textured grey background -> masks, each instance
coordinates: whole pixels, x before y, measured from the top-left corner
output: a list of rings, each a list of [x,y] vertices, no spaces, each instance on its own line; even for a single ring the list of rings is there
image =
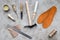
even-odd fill
[[[24,11],[23,9],[24,13],[24,17],[22,21],[20,18],[20,0],[0,0],[0,40],[60,40],[60,2],[59,4],[60,1],[58,0],[37,0],[39,1],[39,5],[37,11],[35,20],[32,22],[35,23],[36,21],[38,16],[42,13],[48,9],[52,6],[55,5],[57,8],[57,12],[52,23],[50,27],[46,29],[43,29],[41,24],[38,24],[38,26],[31,29],[27,28],[24,28],[25,25],[28,25],[27,12],[26,14],[25,3],[26,0],[22,0],[24,7]],[[21,26],[21,30],[25,33],[33,37],[31,38],[33,39],[29,39],[24,36],[20,34],[15,38],[12,37],[9,32],[6,28],[7,24],[14,25],[19,24]],[[29,0],[29,6],[31,15],[31,17],[34,9],[34,4],[36,0]],[[56,35],[52,38],[48,38],[48,34],[49,34],[51,30],[52,30],[55,29],[58,31]],[[15,4],[17,8],[16,9],[19,16],[17,19],[17,17],[13,11],[11,5],[14,4]],[[10,11],[8,12],[4,12],[3,9],[3,5],[5,4],[9,5],[10,9]],[[15,18],[16,22],[14,22],[9,19],[8,20],[7,14],[10,14]]]

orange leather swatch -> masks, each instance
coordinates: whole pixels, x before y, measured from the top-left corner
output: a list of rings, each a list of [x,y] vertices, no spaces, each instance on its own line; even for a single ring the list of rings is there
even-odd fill
[[[43,28],[48,28],[52,22],[57,10],[58,9],[54,6],[50,9],[49,14],[49,16],[44,20],[43,24]]]
[[[54,6],[52,6],[52,7],[39,16],[37,20],[37,23],[40,24],[42,23],[43,27],[44,28],[48,28],[52,22],[55,14],[57,10],[58,9]]]
[[[40,15],[39,16],[37,20],[37,23],[40,24],[47,18],[45,17],[49,17],[48,16],[49,11],[46,11]]]

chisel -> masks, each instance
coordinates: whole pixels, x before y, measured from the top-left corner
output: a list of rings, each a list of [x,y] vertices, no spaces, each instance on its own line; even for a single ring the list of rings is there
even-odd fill
[[[20,34],[21,34],[30,39],[32,39],[32,37],[26,34],[19,30],[15,29],[12,29],[15,31],[19,33]]]
[[[22,32],[19,25],[13,26],[12,26],[8,24],[6,28],[9,28],[15,31],[15,32],[14,32],[12,33],[15,38],[16,32],[25,36],[26,37],[30,39],[32,39],[32,37]],[[15,33],[15,36],[14,34]]]

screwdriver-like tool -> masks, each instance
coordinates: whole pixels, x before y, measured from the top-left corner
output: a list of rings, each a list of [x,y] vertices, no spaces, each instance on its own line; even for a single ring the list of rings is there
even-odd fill
[[[13,10],[17,16],[18,18],[18,15],[16,11],[16,6],[14,5],[12,5],[12,8]]]
[[[21,18],[22,20],[23,18],[23,5],[24,4],[20,3],[20,10],[21,14],[20,12]]]

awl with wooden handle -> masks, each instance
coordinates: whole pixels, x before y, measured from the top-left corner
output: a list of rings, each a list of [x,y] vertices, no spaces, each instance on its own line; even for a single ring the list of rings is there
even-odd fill
[[[20,12],[21,19],[23,19],[23,5],[24,4],[20,3],[20,10],[21,14]]]
[[[31,17],[29,9],[28,1],[26,1],[26,5],[27,15],[28,17],[29,25],[32,25]]]
[[[16,11],[16,7],[13,3],[12,8],[13,10],[17,16],[18,18],[18,15]]]

